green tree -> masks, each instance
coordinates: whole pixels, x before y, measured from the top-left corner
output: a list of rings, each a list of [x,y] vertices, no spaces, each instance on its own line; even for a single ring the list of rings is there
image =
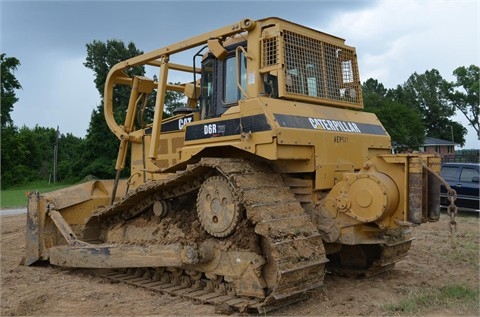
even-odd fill
[[[1,143],[2,141],[1,158],[1,180],[0,184],[2,189],[8,188],[14,185],[23,183],[26,181],[29,174],[29,168],[22,163],[27,160],[28,154],[27,148],[18,140],[18,132],[16,127],[10,124],[2,128]]]
[[[2,188],[7,188],[11,186],[25,183],[30,181],[43,180],[47,181],[51,179],[53,175],[53,155],[56,136],[56,130],[52,128],[48,128],[37,126],[32,129],[25,126],[19,129],[11,125],[7,125],[2,131]]]
[[[75,182],[80,180],[80,175],[74,173],[73,168],[74,162],[78,162],[81,156],[82,145],[84,140],[71,134],[72,133],[67,133],[66,135],[62,134],[59,136],[58,143],[58,151],[57,174],[57,180],[71,182]]]
[[[418,149],[424,140],[425,130],[419,114],[416,110],[394,100],[388,90],[380,83],[376,80],[372,79],[368,79],[362,86],[365,111],[371,112],[375,113],[391,137],[392,142],[395,150],[401,152],[411,149]]]
[[[95,85],[102,99],[102,101],[92,113],[91,119],[85,140],[81,147],[83,153],[81,159],[72,166],[72,170],[82,177],[89,175],[93,175],[100,178],[111,178],[114,174],[114,168],[118,150],[119,142],[115,135],[111,132],[106,123],[104,117],[103,101],[104,87],[109,70],[117,63],[143,53],[137,49],[133,43],[126,45],[121,41],[115,40],[108,40],[107,42],[95,41],[86,45],[87,51],[85,66],[95,72]],[[130,91],[127,87],[117,85],[114,89],[114,104],[115,110],[114,114],[117,122],[122,123],[124,120],[129,99]],[[143,67],[136,67],[126,71],[130,76],[135,75],[143,76],[145,71]]]
[[[388,92],[393,99],[418,111],[425,127],[427,136],[446,140],[450,140],[452,131],[454,135],[454,141],[462,146],[465,142],[465,135],[468,131],[458,123],[450,119],[455,113],[455,107],[450,103],[446,93],[449,84],[442,77],[436,69],[432,69],[431,71],[427,71],[423,74],[413,73],[402,86],[398,86],[395,90]]]
[[[446,95],[451,104],[465,116],[469,123],[475,130],[477,133],[478,138],[480,141],[480,128],[479,124],[480,106],[479,107],[480,99],[480,68],[475,65],[471,65],[467,68],[463,66],[454,70],[453,75],[456,76],[456,81],[448,84],[446,91]]]
[[[14,57],[6,57],[6,54],[2,53],[0,55],[1,71],[0,69],[1,83],[1,126],[2,128],[9,124],[13,124],[10,114],[13,109],[14,105],[18,100],[14,91],[22,88],[20,84],[14,75],[14,73],[17,69],[20,64],[19,60]]]
[[[0,115],[1,123],[1,148],[0,152],[1,166],[1,188],[6,188],[12,185],[20,183],[24,181],[24,177],[28,174],[28,169],[24,166],[22,166],[17,163],[19,159],[23,159],[26,155],[26,151],[25,147],[17,142],[17,129],[13,124],[10,114],[14,105],[18,100],[14,91],[22,88],[14,73],[20,65],[19,60],[13,57],[7,57],[3,52],[0,57],[1,95],[0,105],[1,109]]]
[[[22,160],[18,160],[17,163],[26,166],[30,172],[27,178],[28,181],[39,180],[48,180],[52,177],[53,169],[53,153],[57,131],[53,128],[48,128],[37,126],[35,128],[31,129],[25,126],[19,129],[17,138],[17,142],[25,147],[28,155]]]
[[[109,40],[105,42],[94,40],[93,42],[86,44],[87,54],[86,60],[84,66],[94,71],[95,75],[94,83],[101,97],[103,97],[105,83],[109,70],[117,63],[129,58],[142,54],[143,52],[139,50],[135,47],[134,43],[130,42],[126,45],[123,41],[115,40]],[[143,76],[145,72],[143,67],[134,67],[127,71],[128,76],[136,75]]]

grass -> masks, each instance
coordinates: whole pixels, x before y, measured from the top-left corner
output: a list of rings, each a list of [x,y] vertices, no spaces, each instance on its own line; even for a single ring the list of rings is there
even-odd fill
[[[457,311],[460,309],[464,309],[470,311],[479,311],[479,289],[471,289],[465,286],[456,284],[452,284],[438,289],[425,289],[417,290],[408,294],[407,298],[397,303],[383,305],[383,309],[389,313],[393,314],[410,315],[422,315],[436,311],[446,310]]]
[[[66,187],[70,186],[70,184],[48,184],[48,182],[35,182],[19,187],[5,190],[1,190],[0,195],[0,209],[21,208],[26,207],[27,203],[27,198],[28,192],[37,191],[44,193],[49,192]]]
[[[445,260],[451,262],[453,266],[455,263],[459,263],[461,261],[473,266],[477,266],[478,268],[479,262],[479,246],[477,241],[460,241],[460,243],[458,238],[457,241],[457,247],[449,252],[444,252]]]
[[[478,230],[472,231],[464,231],[462,227],[462,223],[474,223],[478,224],[478,214],[473,216],[460,216],[461,220],[457,227],[456,238],[455,237],[456,246],[454,249],[442,250],[441,252],[443,260],[447,263],[453,266],[457,265],[459,263],[465,263],[474,266],[478,269],[479,268],[480,252],[480,247],[478,242],[480,238],[480,234]]]

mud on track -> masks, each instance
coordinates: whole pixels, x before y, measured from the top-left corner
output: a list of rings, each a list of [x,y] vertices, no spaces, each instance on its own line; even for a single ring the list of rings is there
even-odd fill
[[[201,315],[219,315],[214,306],[197,304],[180,298],[160,294],[125,284],[115,284],[101,278],[93,276],[81,270],[60,269],[46,265],[27,267],[20,265],[24,250],[25,229],[26,215],[7,215],[0,217],[1,227],[1,311],[0,316],[94,316]],[[478,289],[479,281],[479,256],[465,260],[465,249],[479,244],[479,217],[475,215],[458,216],[457,249],[451,250],[448,226],[448,217],[442,213],[441,222],[426,224],[414,229],[415,240],[407,258],[399,262],[391,272],[365,279],[353,279],[326,274],[324,288],[311,294],[311,300],[287,307],[269,314],[280,316],[333,316],[360,315],[379,316],[392,314],[382,309],[382,304],[398,302],[409,295],[413,291],[425,288],[437,288],[454,284],[464,285],[472,289]],[[479,316],[478,307],[467,310],[461,307],[451,311],[432,308],[428,316]]]

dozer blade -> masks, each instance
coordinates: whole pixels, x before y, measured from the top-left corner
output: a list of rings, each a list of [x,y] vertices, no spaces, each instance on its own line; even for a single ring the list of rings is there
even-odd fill
[[[82,239],[81,233],[85,225],[85,221],[98,209],[108,205],[111,199],[113,184],[113,180],[106,180],[100,181],[96,180],[76,185],[49,193],[41,194],[37,192],[30,193],[28,200],[27,211],[26,252],[23,262],[24,265],[31,265],[37,261],[42,260],[48,260],[49,256],[49,249],[59,245],[86,245],[78,239]],[[120,195],[125,193],[126,185],[124,181],[120,181],[118,193]],[[118,195],[116,199],[121,198]]]
[[[28,266],[36,262],[39,258],[40,229],[39,220],[39,196],[37,192],[33,193],[30,193],[28,201],[27,210],[27,219],[26,242],[26,254],[23,260],[23,264]]]

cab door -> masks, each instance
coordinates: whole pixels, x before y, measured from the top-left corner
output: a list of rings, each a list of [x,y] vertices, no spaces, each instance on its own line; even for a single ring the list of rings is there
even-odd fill
[[[236,54],[236,48],[241,45],[245,45],[245,43],[238,44],[226,47],[228,53],[225,59],[221,60],[217,59],[213,54],[209,54],[202,62],[202,72],[201,81],[202,93],[200,98],[201,110],[201,118],[204,119],[219,117],[230,107],[237,105],[239,100],[245,97],[246,83],[246,68],[247,59],[240,49]]]

